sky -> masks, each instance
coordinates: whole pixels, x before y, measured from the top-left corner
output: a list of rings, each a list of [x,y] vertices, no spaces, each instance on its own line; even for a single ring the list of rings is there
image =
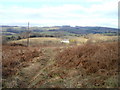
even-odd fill
[[[78,26],[97,26],[110,27],[117,28],[118,26],[118,0],[0,0],[0,25],[9,25],[26,26],[28,21],[29,23],[30,21],[30,26],[59,26],[63,25]]]

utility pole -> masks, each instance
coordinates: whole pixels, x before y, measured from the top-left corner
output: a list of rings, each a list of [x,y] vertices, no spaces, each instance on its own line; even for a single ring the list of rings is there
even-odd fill
[[[27,46],[29,46],[29,21],[28,23],[28,32],[27,30],[28,34],[27,41]]]
[[[3,25],[1,25],[0,32],[0,44],[2,47],[3,35]]]

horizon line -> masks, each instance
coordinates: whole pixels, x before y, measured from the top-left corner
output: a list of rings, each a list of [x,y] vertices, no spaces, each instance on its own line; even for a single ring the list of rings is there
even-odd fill
[[[87,26],[89,25],[85,26],[81,25],[82,26],[78,25],[46,25],[48,26],[44,25],[40,26],[41,25],[29,25],[30,28],[31,27],[57,27],[64,26],[77,27],[101,27],[110,28],[114,28],[118,29],[120,27],[116,27],[104,26],[92,26],[91,25]],[[25,25],[0,25],[0,27],[5,26],[18,27],[27,27],[28,25],[27,24]]]

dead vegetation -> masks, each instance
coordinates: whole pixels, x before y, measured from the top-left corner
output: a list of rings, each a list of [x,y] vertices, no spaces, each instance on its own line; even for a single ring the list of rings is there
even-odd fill
[[[1,48],[3,49],[2,56],[2,66],[3,70],[2,75],[3,73],[3,78],[6,78],[12,75],[15,75],[20,68],[22,67],[26,67],[28,65],[27,61],[28,62],[32,61],[34,57],[38,57],[40,53],[40,50],[38,49],[36,49],[32,47],[27,47],[17,44],[12,44],[10,45],[5,45]]]
[[[99,69],[103,69],[108,70],[116,69],[118,58],[118,44],[116,43],[103,43],[99,44],[88,44],[76,47],[74,47],[67,49],[62,52],[58,54],[57,59],[57,63],[61,66],[62,64],[62,67],[66,67],[70,68],[77,67],[82,67],[88,71],[88,72],[92,72],[94,73],[98,71]]]
[[[75,46],[66,46],[58,47],[60,46],[48,47],[37,47],[39,46],[33,47],[28,47],[17,45],[9,46],[11,45],[4,45],[3,48],[3,61],[2,59],[3,65],[3,78],[7,80],[3,83],[5,87],[10,87],[15,88],[13,87],[26,88],[76,88],[113,88],[118,86],[118,58],[118,43],[116,42],[108,42],[106,43],[86,44],[85,45]],[[10,80],[11,76],[18,77],[20,84],[10,85],[11,84],[7,81],[11,82],[15,80],[17,84],[19,82],[15,79],[11,79]],[[18,74],[15,73],[19,72],[18,73]]]
[[[118,44],[117,42],[115,43],[110,43],[92,44],[88,44],[76,47],[69,48],[65,50],[64,51],[59,53],[56,58],[58,67],[63,68],[66,70],[70,70],[70,73],[66,72],[70,75],[73,74],[72,76],[75,76],[73,77],[74,79],[76,75],[77,76],[82,75],[81,81],[82,80],[80,87],[113,87],[117,87],[117,82],[117,78],[114,78],[119,74],[117,73],[118,67]],[[110,77],[111,78],[114,77],[113,81],[116,80],[114,83],[111,81],[113,85],[109,86],[111,85],[106,84],[106,81],[108,81]],[[88,79],[86,82],[85,79]],[[74,72],[72,71],[76,71],[76,73]],[[64,74],[63,76],[65,76]],[[86,77],[88,78],[85,78]]]

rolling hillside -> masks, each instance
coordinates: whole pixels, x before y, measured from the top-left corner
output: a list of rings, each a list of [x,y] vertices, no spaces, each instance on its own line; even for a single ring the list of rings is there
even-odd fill
[[[44,32],[50,33],[53,32],[53,34],[57,33],[57,32],[61,33],[59,32],[63,33],[67,33],[66,32],[68,33],[77,34],[85,34],[94,33],[92,34],[99,33],[117,33],[118,29],[114,28],[104,27],[85,27],[77,26],[73,27],[69,26],[55,26],[51,27],[30,27],[30,31],[33,32],[41,32],[39,33]],[[27,27],[15,26],[0,26],[1,27],[3,27],[3,31],[2,29],[4,35],[10,35],[19,33],[26,32],[27,31]]]

